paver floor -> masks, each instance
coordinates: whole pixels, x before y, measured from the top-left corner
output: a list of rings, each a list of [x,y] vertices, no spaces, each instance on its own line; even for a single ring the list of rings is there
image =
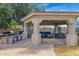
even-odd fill
[[[31,45],[31,41],[28,39],[29,40],[24,40],[16,42],[17,43],[5,45],[4,43],[4,45],[0,45],[0,55],[11,56],[55,56],[54,48],[53,44],[42,44],[36,47],[34,47]]]

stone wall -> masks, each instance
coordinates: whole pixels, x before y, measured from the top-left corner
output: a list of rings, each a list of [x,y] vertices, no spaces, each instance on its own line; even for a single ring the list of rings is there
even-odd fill
[[[6,36],[4,37],[0,37],[0,44],[7,44],[7,37]]]

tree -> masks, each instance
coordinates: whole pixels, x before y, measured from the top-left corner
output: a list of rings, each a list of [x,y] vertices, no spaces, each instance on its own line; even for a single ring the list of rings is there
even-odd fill
[[[0,4],[0,28],[4,28],[4,29],[8,28],[8,24],[10,24],[12,18],[13,20],[12,16],[13,17],[14,10],[12,9],[10,5],[4,4]]]
[[[19,3],[15,3],[11,4],[12,3],[8,4],[0,4],[0,29],[3,29],[12,28],[13,25],[11,24],[14,24],[15,28],[16,28],[17,25],[23,23],[20,21],[24,16],[25,16],[29,14],[30,13],[32,9],[39,11],[43,11],[45,9],[41,6],[43,6],[43,4],[33,4],[23,3],[25,4]],[[16,26],[15,26],[15,22],[17,24]],[[13,22],[13,21],[14,21],[14,22]]]
[[[31,6],[29,7],[33,8],[31,9],[37,11],[37,12],[41,11],[45,11],[45,8],[44,4],[40,3],[35,3],[37,4],[33,3],[29,5]]]

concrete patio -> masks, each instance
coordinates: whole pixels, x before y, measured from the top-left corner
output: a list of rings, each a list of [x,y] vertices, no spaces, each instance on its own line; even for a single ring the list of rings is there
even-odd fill
[[[3,55],[8,56],[55,56],[54,47],[54,45],[52,44],[42,44],[36,47],[31,46],[31,44],[30,39],[26,40],[23,40],[19,42],[17,42],[14,44],[6,44],[8,45],[4,44],[5,45],[0,45],[0,55],[5,56]]]

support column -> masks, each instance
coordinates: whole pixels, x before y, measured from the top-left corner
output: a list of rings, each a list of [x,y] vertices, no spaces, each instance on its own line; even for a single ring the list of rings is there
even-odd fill
[[[27,39],[27,24],[24,24],[24,30],[23,35],[23,39]]]
[[[68,21],[68,28],[67,41],[67,46],[76,46],[77,44],[77,35],[75,27],[75,21],[71,19],[71,21]]]
[[[58,25],[55,25],[55,32],[58,33]]]
[[[36,46],[40,44],[41,44],[41,37],[39,25],[41,21],[41,19],[32,19],[33,26],[33,30],[32,39],[32,45]]]

